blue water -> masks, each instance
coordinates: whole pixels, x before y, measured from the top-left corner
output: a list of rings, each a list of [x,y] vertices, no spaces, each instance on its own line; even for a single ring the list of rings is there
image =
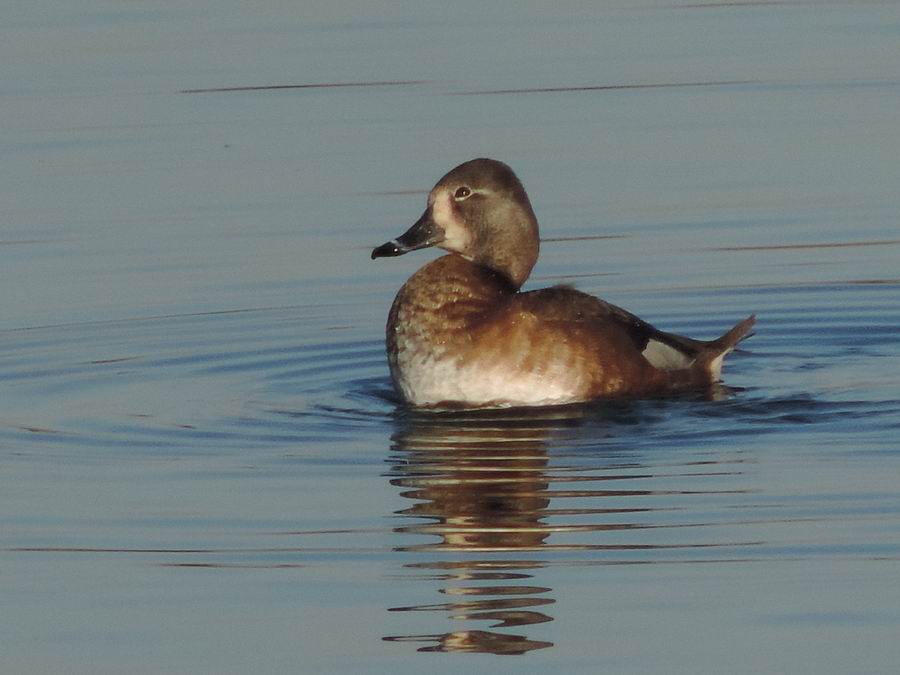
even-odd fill
[[[671,673],[893,673],[900,658],[900,237],[897,40],[900,35],[900,3],[670,3],[572,8],[530,1],[514,11],[478,4],[333,3],[299,8],[272,3],[122,6],[89,0],[76,5],[48,2],[0,10],[0,109],[0,272],[4,298],[0,332],[0,673],[400,673],[473,671]],[[664,329],[710,338],[753,311],[760,317],[755,335],[727,360],[722,395],[493,413],[425,414],[403,407],[391,389],[383,349],[384,322],[395,291],[433,252],[371,262],[371,247],[399,234],[419,216],[432,183],[460,161],[488,155],[511,163],[527,187],[542,227],[542,255],[528,289],[564,282],[626,307]]]

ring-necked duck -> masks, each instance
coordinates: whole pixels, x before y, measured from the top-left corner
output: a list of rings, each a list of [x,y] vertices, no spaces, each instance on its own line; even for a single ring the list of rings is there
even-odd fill
[[[490,159],[474,159],[451,170],[431,190],[426,211],[405,234],[372,250],[372,258],[398,255],[435,245],[452,253],[426,264],[408,279],[395,297],[387,323],[387,351],[392,380],[403,399],[416,406],[504,407],[565,404],[595,399],[652,396],[686,388],[710,386],[719,380],[723,359],[751,330],[756,318],[750,315],[716,340],[703,341],[663,332],[625,310],[565,285],[519,293],[537,260],[539,251],[538,225],[527,194],[513,171],[506,164]]]

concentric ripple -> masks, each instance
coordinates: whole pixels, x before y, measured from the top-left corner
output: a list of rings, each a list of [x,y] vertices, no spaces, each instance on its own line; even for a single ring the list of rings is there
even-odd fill
[[[395,619],[384,640],[416,644],[418,650],[519,654],[554,646],[538,629],[566,611],[557,588],[558,570],[588,567],[804,564],[838,559],[892,561],[900,559],[897,540],[872,534],[872,524],[900,521],[900,500],[891,477],[872,470],[871,463],[897,455],[887,438],[900,427],[896,336],[900,310],[885,299],[886,286],[842,288],[852,308],[839,314],[817,294],[797,316],[778,308],[778,292],[750,291],[770,305],[754,338],[729,360],[726,387],[713,397],[690,394],[659,400],[596,403],[551,408],[428,412],[408,408],[398,400],[389,382],[381,338],[335,329],[326,313],[293,308],[192,315],[0,332],[0,380],[14,393],[0,417],[0,443],[13,450],[6,462],[22,474],[47,477],[47,469],[65,468],[65,479],[47,486],[64,492],[84,483],[103,497],[94,508],[70,516],[31,514],[11,520],[5,551],[20,555],[126,557],[188,574],[211,569],[288,571],[377,559],[390,565],[397,590],[384,609]],[[662,320],[689,334],[712,329],[673,312]],[[104,505],[124,490],[138,506],[134,512],[108,513]],[[181,495],[175,507],[159,502],[169,489]],[[808,536],[824,527],[829,537]]]

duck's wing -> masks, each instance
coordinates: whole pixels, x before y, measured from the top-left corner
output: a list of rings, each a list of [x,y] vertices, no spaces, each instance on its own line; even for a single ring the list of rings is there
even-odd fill
[[[718,339],[710,341],[699,340],[660,330],[627,310],[567,286],[557,286],[549,288],[517,294],[524,308],[547,321],[576,322],[599,322],[605,331],[613,331],[626,336],[636,350],[654,367],[667,372],[691,368],[697,363],[707,364],[715,361],[720,367],[721,360],[738,342],[746,337],[755,322],[755,316],[748,317]]]

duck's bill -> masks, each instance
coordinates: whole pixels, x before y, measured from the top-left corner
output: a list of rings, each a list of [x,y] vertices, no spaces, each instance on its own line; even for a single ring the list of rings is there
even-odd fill
[[[423,214],[416,223],[397,239],[387,242],[374,249],[371,254],[371,258],[399,256],[412,251],[436,245],[444,240],[444,231],[434,223],[429,208]]]

